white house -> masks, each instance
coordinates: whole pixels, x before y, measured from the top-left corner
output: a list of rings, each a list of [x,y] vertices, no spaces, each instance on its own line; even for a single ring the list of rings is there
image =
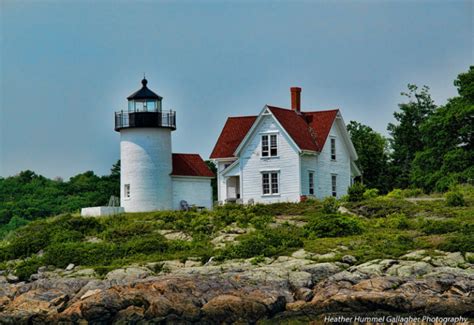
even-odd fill
[[[149,211],[178,209],[182,207],[181,202],[185,201],[190,206],[212,208],[212,194],[211,181],[215,176],[198,154],[192,154],[172,153],[172,141],[171,132],[176,130],[176,116],[174,111],[162,111],[162,98],[147,87],[147,79],[142,79],[142,88],[128,97],[128,109],[120,111],[115,113],[115,131],[120,132],[121,182],[120,207],[101,207],[83,208],[81,214],[85,216],[107,215],[125,212],[145,212]]]
[[[346,193],[354,178],[361,174],[354,162],[358,158],[339,109],[303,112],[300,108],[300,98],[301,88],[293,87],[291,91],[292,109],[287,109],[266,105],[257,116],[244,116],[228,118],[214,148],[211,157],[217,166],[218,199],[222,202],[230,202],[238,200],[243,203],[256,202],[264,203],[285,202],[298,202],[306,197],[322,198],[328,196],[340,197]]]

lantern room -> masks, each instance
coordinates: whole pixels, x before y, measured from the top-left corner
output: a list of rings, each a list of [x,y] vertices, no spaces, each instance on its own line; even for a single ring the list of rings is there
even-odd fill
[[[128,112],[156,112],[162,110],[162,100],[163,98],[155,93],[146,86],[148,82],[145,78],[141,81],[142,85],[142,88],[131,95],[127,97],[128,101]]]

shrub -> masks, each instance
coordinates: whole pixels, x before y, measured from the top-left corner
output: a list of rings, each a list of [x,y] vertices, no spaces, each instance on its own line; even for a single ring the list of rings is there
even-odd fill
[[[402,192],[402,196],[405,198],[411,197],[415,197],[419,196],[423,194],[423,190],[418,188],[410,188],[408,189],[404,189]]]
[[[143,254],[162,253],[166,251],[168,247],[168,244],[164,236],[157,234],[153,234],[153,236],[143,237],[136,237],[122,245],[122,248],[124,256],[139,254]]]
[[[453,220],[426,220],[422,223],[421,228],[421,230],[426,234],[430,235],[435,234],[443,234],[457,231],[461,229],[462,229],[462,225],[457,222]]]
[[[365,199],[372,199],[378,197],[379,194],[379,190],[375,188],[370,188],[372,189],[368,189],[364,192],[363,197]]]
[[[319,215],[312,216],[309,221],[304,228],[307,234],[311,236],[322,237],[338,237],[358,234],[362,233],[363,229],[361,221],[355,217],[348,216],[339,214],[332,214],[328,215],[323,216]]]
[[[361,201],[365,198],[363,196],[366,190],[366,189],[365,185],[360,182],[356,182],[351,186],[349,187],[348,192],[348,200],[351,202],[356,202]]]
[[[447,237],[447,240],[441,244],[439,248],[446,251],[456,252],[459,251],[464,253],[467,252],[474,252],[474,235],[473,237],[474,229],[474,225],[464,226],[462,230]]]
[[[46,264],[53,265],[63,268],[70,263],[78,265],[108,265],[115,259],[124,255],[117,245],[108,243],[95,243],[74,242],[70,243],[59,243],[48,246],[45,251],[44,260]]]
[[[283,252],[290,248],[303,247],[302,230],[294,226],[283,226],[272,229],[258,230],[247,235],[241,236],[239,244],[226,248],[222,254],[224,257],[231,258],[248,258],[256,256],[273,256]]]
[[[386,195],[386,198],[395,199],[402,199],[403,197],[403,191],[400,189],[394,189]]]
[[[447,206],[453,207],[460,206],[464,206],[465,204],[465,202],[463,194],[457,191],[450,191],[446,193],[446,202]]]
[[[323,199],[322,204],[322,212],[328,214],[333,214],[337,213],[338,207],[339,209],[339,204],[335,197],[330,196]]]
[[[44,260],[40,257],[35,257],[37,256],[30,258],[23,261],[19,263],[16,267],[15,272],[16,276],[18,276],[21,281],[25,281],[29,280],[30,276],[35,273],[37,272],[38,268],[44,265]]]
[[[122,220],[121,222],[107,230],[102,234],[103,239],[111,241],[122,242],[130,238],[138,236],[142,236],[151,233],[153,229],[150,224],[145,223],[141,222],[135,222],[126,220]]]
[[[389,226],[389,227],[402,230],[410,229],[410,225],[409,221],[407,217],[404,213],[395,213],[388,216],[387,217],[386,222]]]

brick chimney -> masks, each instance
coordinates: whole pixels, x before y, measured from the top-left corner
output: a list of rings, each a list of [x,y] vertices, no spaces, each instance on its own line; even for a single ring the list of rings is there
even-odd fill
[[[292,87],[290,88],[291,92],[291,104],[292,110],[294,110],[296,112],[300,112],[301,106],[301,90],[303,90],[299,87]]]

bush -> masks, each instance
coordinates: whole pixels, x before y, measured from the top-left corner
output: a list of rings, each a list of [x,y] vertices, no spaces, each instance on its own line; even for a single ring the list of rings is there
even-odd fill
[[[402,199],[403,197],[403,191],[400,189],[394,189],[386,195],[387,198],[394,199]]]
[[[443,234],[457,231],[461,229],[462,229],[463,225],[453,220],[448,220],[444,221],[440,220],[425,220],[421,226],[421,230],[426,234],[430,235],[435,234]]]
[[[415,197],[419,196],[423,194],[423,190],[418,188],[408,188],[410,189],[405,189],[402,191],[402,195],[404,198]]]
[[[309,221],[304,228],[307,234],[311,236],[322,237],[339,237],[359,234],[362,233],[363,229],[361,221],[355,217],[348,216],[339,214],[333,214],[324,216],[318,215],[312,216]]]
[[[74,242],[70,243],[52,244],[46,248],[44,258],[46,264],[62,268],[66,267],[70,263],[78,265],[109,265],[114,259],[125,256],[117,245],[108,243],[92,243]]]
[[[474,225],[470,224],[472,225],[467,225],[460,231],[449,236],[445,242],[440,245],[439,249],[446,251],[455,252],[459,251],[464,253],[467,252],[474,252],[474,235],[473,237],[474,229]]]
[[[330,196],[323,199],[322,204],[322,212],[328,214],[336,214],[338,210],[339,206],[339,204],[335,197]]]
[[[446,202],[447,206],[454,207],[460,206],[464,206],[465,204],[465,202],[463,194],[457,191],[450,191],[446,193]]]
[[[368,189],[364,192],[363,197],[365,199],[372,199],[378,197],[379,194],[379,190],[375,188],[370,188],[372,189]]]
[[[389,227],[397,229],[404,230],[409,229],[410,227],[409,219],[407,217],[404,213],[395,213],[388,216],[387,215],[386,223]]]
[[[272,229],[258,230],[247,235],[241,236],[239,244],[226,248],[222,254],[223,257],[232,258],[248,258],[256,256],[265,256],[267,257],[279,254],[290,248],[303,247],[302,234],[302,230],[294,226],[282,226],[277,228]]]
[[[37,272],[38,268],[44,265],[44,260],[40,257],[35,257],[37,256],[30,258],[19,263],[16,268],[15,271],[16,276],[18,276],[21,281],[25,281],[29,280],[30,276],[35,273]]]
[[[356,202],[361,201],[365,198],[363,196],[366,190],[366,189],[365,185],[360,182],[356,182],[351,186],[349,187],[348,192],[348,200],[351,202]]]

